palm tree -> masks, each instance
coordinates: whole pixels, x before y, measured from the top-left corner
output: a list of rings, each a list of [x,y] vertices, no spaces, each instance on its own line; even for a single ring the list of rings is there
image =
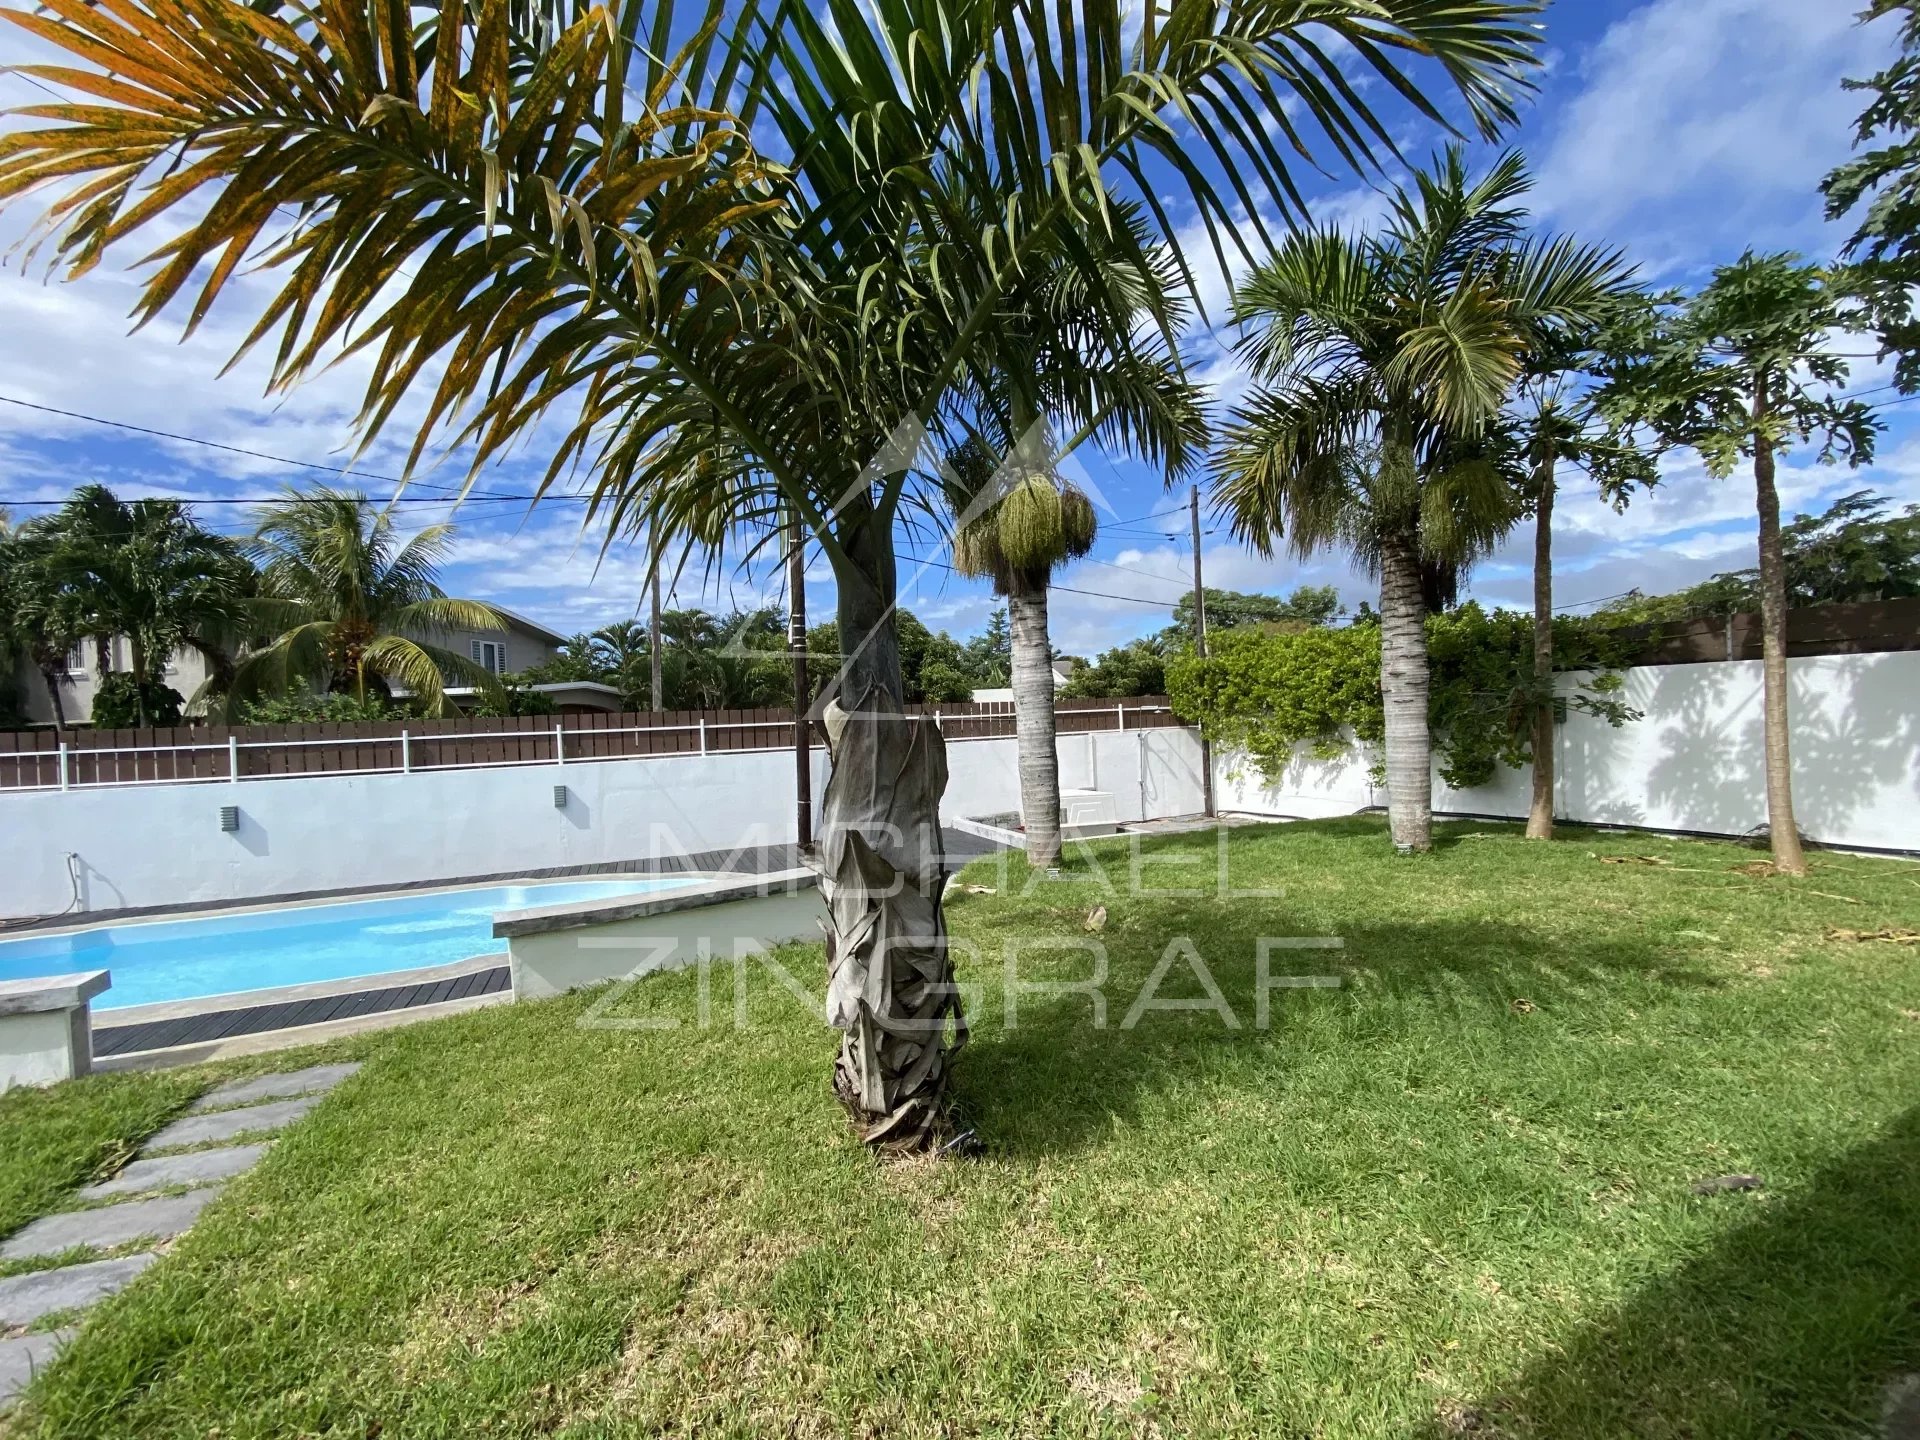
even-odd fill
[[[286,278],[253,333],[279,336],[272,382],[289,385],[348,335],[373,364],[363,433],[377,434],[432,365],[439,382],[408,410],[418,456],[449,420],[478,470],[550,420],[562,421],[548,479],[589,467],[596,525],[682,542],[714,514],[778,547],[787,514],[799,516],[835,573],[846,668],[823,720],[835,763],[823,805],[819,863],[831,913],[828,1018],[843,1031],[835,1088],[871,1144],[927,1146],[946,1135],[948,1059],[964,1038],[942,924],[938,803],[946,772],[937,733],[904,715],[895,627],[895,527],[922,448],[951,448],[939,410],[999,317],[1003,288],[1047,239],[1105,224],[1110,184],[1139,183],[1162,241],[1179,239],[1161,196],[1188,198],[1223,245],[1246,219],[1265,232],[1250,180],[1291,216],[1300,206],[1291,166],[1315,148],[1363,166],[1392,142],[1362,93],[1329,57],[1335,47],[1440,124],[1422,83],[1439,80],[1483,134],[1511,123],[1539,45],[1532,0],[1317,0],[1313,5],[1171,0],[1135,14],[1123,0],[898,0],[814,7],[742,0],[680,25],[669,0],[343,8],[205,0],[96,9],[63,4],[57,21],[19,16],[83,67],[26,67],[38,80],[87,94],[10,133],[0,163],[0,201],[47,181],[68,188],[51,204],[52,243],[77,273],[119,239],[168,216],[168,248],[139,305],[144,320],[197,280],[202,317],[283,208],[300,218],[264,250]],[[1096,307],[1122,346],[1135,325],[1127,296]]]
[[[1533,671],[1530,808],[1525,834],[1528,839],[1551,840],[1554,826],[1555,726],[1552,547],[1554,510],[1564,465],[1581,469],[1615,509],[1623,509],[1635,487],[1650,487],[1657,482],[1656,458],[1636,444],[1630,429],[1604,424],[1598,392],[1580,384],[1601,364],[1600,351],[1619,340],[1591,327],[1543,336],[1528,353],[1512,410],[1520,449],[1529,471],[1524,498],[1534,517],[1533,602]]]
[[[465,655],[418,637],[455,630],[501,630],[506,622],[497,610],[481,602],[446,597],[435,577],[453,531],[450,524],[431,525],[400,544],[389,513],[356,492],[324,489],[295,492],[259,511],[252,548],[260,575],[254,614],[261,631],[277,637],[242,658],[232,680],[232,699],[238,701],[306,686],[316,691],[346,693],[365,703],[370,684],[404,687],[431,717],[458,713],[444,691],[448,677],[472,686],[499,704],[505,700],[496,676]]]
[[[40,676],[47,691],[56,733],[67,729],[63,691],[71,656],[82,640],[83,632],[70,597],[58,587],[47,568],[48,543],[34,533],[30,523],[17,527],[0,525],[0,604],[4,604],[4,622],[9,648],[25,657]]]
[[[110,645],[117,635],[127,640],[139,724],[148,723],[147,701],[155,665],[186,649],[199,650],[217,673],[244,626],[252,572],[237,547],[227,538],[202,529],[182,502],[164,499],[122,501],[103,485],[83,485],[56,513],[23,526],[23,534],[38,558],[40,594],[29,601],[48,640],[49,662],[53,642],[79,634],[94,640],[103,679],[110,669]]]
[[[1386,769],[1391,837],[1402,852],[1430,849],[1432,783],[1424,615],[1518,519],[1512,433],[1497,423],[1527,351],[1541,333],[1591,321],[1619,265],[1618,257],[1567,242],[1528,240],[1519,201],[1531,186],[1522,157],[1508,152],[1475,183],[1457,146],[1395,196],[1389,224],[1380,236],[1352,237],[1324,229],[1291,237],[1237,289],[1233,315],[1247,329],[1240,346],[1264,386],[1236,412],[1216,470],[1214,495],[1236,532],[1266,554],[1284,534],[1297,554],[1344,546],[1379,580]]]
[[[1008,467],[980,445],[969,445],[951,455],[950,493],[956,519],[952,558],[958,573],[991,580],[996,595],[1006,598],[1011,625],[1011,664],[1021,810],[1027,859],[1035,867],[1057,866],[1061,851],[1061,807],[1056,736],[1054,682],[1047,613],[1047,588],[1058,565],[1089,553],[1098,531],[1093,505],[1079,489],[1060,480],[1050,464]]]
[[[991,363],[980,383],[955,387],[954,404],[976,436],[951,453],[943,480],[953,528],[953,566],[964,575],[987,579],[1008,605],[1021,805],[1027,857],[1035,867],[1059,864],[1061,811],[1047,589],[1058,566],[1090,552],[1098,531],[1093,505],[1081,491],[1061,479],[1057,467],[1081,444],[1095,437],[1111,448],[1133,452],[1160,468],[1172,483],[1195,465],[1207,442],[1200,391],[1158,347],[1116,349],[1106,344],[1097,315],[1087,315],[1074,270],[1059,257],[1041,254],[1009,291],[1005,310],[982,354]],[[1172,257],[1148,250],[1138,207],[1115,205],[1116,223],[1132,232],[1126,246],[1110,246],[1103,262],[1114,290],[1135,289],[1142,324],[1157,317],[1176,329],[1184,318]],[[1064,443],[1056,443],[1050,425],[1059,418],[1079,427]],[[1103,244],[1096,234],[1080,239],[1091,250]],[[1133,264],[1133,254],[1152,257],[1146,269]]]

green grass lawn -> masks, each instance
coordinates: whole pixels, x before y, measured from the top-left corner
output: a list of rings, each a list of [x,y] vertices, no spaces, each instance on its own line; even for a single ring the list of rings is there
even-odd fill
[[[1751,850],[1578,830],[1538,847],[1503,825],[1447,824],[1433,856],[1395,859],[1374,818],[1231,831],[1231,881],[1280,898],[1153,899],[1130,894],[1125,842],[1093,847],[1113,891],[1086,868],[1058,883],[985,862],[963,878],[996,888],[950,905],[976,1031],[958,1066],[958,1098],[984,1149],[976,1158],[878,1163],[855,1144],[826,1087],[833,1039],[765,969],[748,969],[746,1031],[733,1029],[732,971],[695,974],[652,978],[609,1007],[600,994],[473,1013],[353,1042],[369,1063],[218,1202],[166,1260],[95,1316],[14,1423],[33,1436],[972,1435],[1698,1437],[1875,1435],[1888,1385],[1920,1369],[1920,946],[1827,935],[1920,926],[1920,866],[1821,854],[1804,882],[1745,875]],[[0,1121],[71,1138],[9,1147],[45,1173],[5,1181],[13,1218],[86,1169],[145,1087],[158,1114],[179,1075],[0,1108]],[[1024,993],[1009,1029],[1002,988],[1006,942],[1081,941],[1091,906],[1107,906],[1104,1028],[1085,993]],[[1171,938],[1190,936],[1239,1027],[1210,1010],[1151,1010],[1121,1026]],[[1345,948],[1274,951],[1273,972],[1339,975],[1340,988],[1273,989],[1267,1028],[1254,1023],[1257,939],[1340,936]],[[1212,837],[1150,841],[1141,878],[1162,888],[1213,884]],[[1087,978],[1092,955],[1060,947],[1022,961],[1023,979]],[[1738,1172],[1763,1177],[1760,1191],[1696,1196],[1693,1181]],[[1159,997],[1205,999],[1194,970],[1177,957]],[[669,1028],[582,1028],[588,1008]],[[818,948],[779,957],[817,990]]]

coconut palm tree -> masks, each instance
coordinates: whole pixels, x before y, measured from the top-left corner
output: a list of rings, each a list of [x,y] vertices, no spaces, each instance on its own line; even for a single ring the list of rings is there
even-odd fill
[[[232,678],[231,697],[235,702],[303,687],[368,699],[370,683],[380,689],[405,688],[432,717],[458,713],[444,691],[448,677],[474,687],[499,704],[505,699],[496,676],[463,654],[421,638],[454,630],[501,630],[506,622],[498,611],[482,602],[446,597],[435,576],[452,534],[451,524],[430,525],[401,544],[389,513],[358,493],[324,488],[307,492],[287,491],[285,498],[260,509],[251,550],[260,570],[254,622],[274,639],[242,657]]]
[[[1457,146],[1396,194],[1384,233],[1356,238],[1323,229],[1291,237],[1237,289],[1233,315],[1246,329],[1240,346],[1262,386],[1235,414],[1215,474],[1214,497],[1237,533],[1266,554],[1283,535],[1299,555],[1344,546],[1379,580],[1386,768],[1391,836],[1402,852],[1430,849],[1432,779],[1424,621],[1434,592],[1449,589],[1463,569],[1493,546],[1518,518],[1512,436],[1498,421],[1529,347],[1541,333],[1592,320],[1621,267],[1618,256],[1568,242],[1528,240],[1520,200],[1531,186],[1522,157],[1508,152],[1475,182]]]
[[[48,11],[12,15],[75,62],[24,71],[87,96],[10,132],[0,163],[0,201],[51,181],[52,245],[77,273],[118,240],[165,219],[169,242],[139,306],[149,320],[194,282],[193,321],[207,313],[250,252],[286,277],[252,334],[277,335],[276,386],[313,370],[348,333],[373,367],[362,430],[378,433],[411,395],[416,458],[450,421],[477,469],[558,419],[549,479],[589,467],[597,526],[685,539],[711,510],[778,547],[785,514],[797,514],[835,574],[846,667],[822,726],[835,753],[818,846],[831,923],[828,1019],[843,1031],[835,1088],[872,1144],[924,1146],[945,1136],[948,1059],[964,1038],[940,914],[943,753],[935,730],[904,715],[894,622],[896,524],[927,438],[943,450],[941,404],[1001,315],[1003,291],[1038,243],[1105,223],[1113,186],[1138,184],[1163,242],[1180,238],[1162,195],[1189,200],[1219,240],[1301,209],[1291,167],[1316,149],[1363,166],[1392,142],[1334,49],[1437,123],[1448,123],[1426,91],[1444,85],[1483,134],[1511,123],[1538,47],[1534,0],[1157,1],[1139,13],[1120,0],[894,0],[815,7],[742,0],[677,17],[670,0],[550,0],[529,7],[488,0],[314,10],[287,0],[131,0],[108,11],[73,0],[47,0]],[[1121,343],[1135,329],[1131,302],[1117,295],[1101,312]]]

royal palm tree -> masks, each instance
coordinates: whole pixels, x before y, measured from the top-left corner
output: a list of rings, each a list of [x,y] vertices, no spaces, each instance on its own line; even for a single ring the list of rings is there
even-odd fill
[[[496,676],[469,657],[424,638],[456,630],[504,630],[505,618],[489,604],[446,596],[435,578],[453,531],[450,524],[431,525],[401,543],[388,512],[357,492],[324,489],[294,492],[260,510],[251,550],[259,568],[258,595],[252,608],[257,627],[276,638],[242,657],[234,673],[230,695],[237,702],[300,688],[349,694],[364,704],[371,683],[381,689],[405,688],[431,717],[458,713],[444,691],[448,677],[474,687],[498,703],[505,701]]]
[[[1618,256],[1565,241],[1529,240],[1519,202],[1531,186],[1522,157],[1509,152],[1474,182],[1457,146],[1395,196],[1388,225],[1377,237],[1314,230],[1290,238],[1237,289],[1233,315],[1246,328],[1241,347],[1262,386],[1235,414],[1216,470],[1214,496],[1238,534],[1267,554],[1283,536],[1299,555],[1344,546],[1379,580],[1386,771],[1392,839],[1403,852],[1431,845],[1431,751],[1424,621],[1433,591],[1450,589],[1463,569],[1492,547],[1519,517],[1512,433],[1498,423],[1527,351],[1541,333],[1591,321],[1622,271]]]
[[[450,420],[476,471],[549,420],[561,422],[549,478],[584,462],[594,475],[592,522],[622,533],[687,538],[714,508],[778,546],[784,516],[797,514],[835,574],[846,667],[823,723],[836,762],[824,801],[819,863],[831,915],[828,1019],[843,1031],[835,1088],[872,1144],[919,1146],[945,1136],[948,1058],[964,1039],[942,925],[938,803],[946,772],[937,732],[904,716],[894,614],[896,522],[930,430],[941,449],[941,404],[1001,315],[1003,290],[1037,244],[1105,221],[1112,185],[1140,184],[1162,241],[1179,239],[1161,196],[1188,198],[1224,244],[1245,217],[1300,210],[1290,167],[1315,147],[1362,166],[1390,143],[1385,123],[1331,57],[1336,47],[1437,123],[1446,122],[1425,92],[1438,80],[1484,134],[1511,123],[1538,45],[1536,0],[1171,0],[1135,13],[1121,0],[832,0],[827,8],[737,0],[686,24],[669,1],[446,1],[428,9],[202,0],[98,6],[48,0],[44,11],[3,12],[76,58],[77,66],[25,67],[37,80],[87,95],[10,134],[0,162],[0,201],[47,180],[65,187],[50,207],[56,251],[81,272],[119,239],[166,218],[167,258],[146,284],[143,319],[198,282],[193,319],[205,315],[255,245],[286,280],[253,333],[278,336],[276,386],[310,372],[348,332],[373,365],[363,432],[377,433],[433,366],[440,378],[407,413],[419,455]],[[1118,296],[1102,308],[1110,337],[1133,334],[1133,305]]]

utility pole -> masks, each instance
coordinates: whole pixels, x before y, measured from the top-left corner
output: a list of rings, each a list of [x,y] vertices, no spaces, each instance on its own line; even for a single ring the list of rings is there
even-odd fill
[[[1208,654],[1202,562],[1200,517],[1198,489],[1196,484],[1190,488],[1190,518],[1191,526],[1196,653],[1200,659],[1205,660]],[[1203,732],[1200,740],[1204,814],[1209,818],[1215,817],[1215,803],[1210,744]]]
[[[650,656],[650,688],[651,710],[657,713],[664,710],[663,661],[663,649],[661,631],[661,593],[658,567],[660,559],[655,556],[651,574],[651,598],[649,632]]]
[[[796,510],[791,519],[792,539],[787,559],[790,600],[788,647],[793,666],[794,695],[793,699],[796,796],[796,821],[797,845],[803,851],[812,845],[810,690],[808,680],[804,564],[806,530]]]

